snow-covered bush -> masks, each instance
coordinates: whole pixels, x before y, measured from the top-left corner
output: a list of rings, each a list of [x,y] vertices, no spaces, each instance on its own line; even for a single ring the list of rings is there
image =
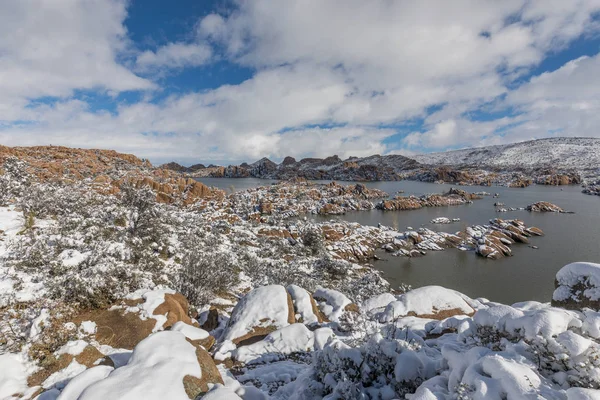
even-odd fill
[[[438,372],[435,360],[421,351],[418,345],[403,340],[383,338],[380,334],[376,334],[360,347],[352,348],[338,341],[330,344],[321,351],[315,353],[313,369],[314,378],[320,385],[321,396],[328,395],[333,399],[394,398],[403,398],[407,394],[414,393],[423,381],[433,376]]]
[[[313,255],[318,255],[323,253],[325,248],[323,236],[319,229],[315,228],[307,228],[302,234],[301,238],[302,242],[306,247],[310,249]]]
[[[199,306],[206,304],[217,295],[227,291],[238,281],[239,271],[234,255],[229,252],[206,248],[204,242],[197,236],[193,236],[184,241],[184,255],[181,262],[181,266],[173,280],[176,289],[180,292],[193,304]]]
[[[132,236],[145,242],[152,242],[159,243],[162,241],[165,229],[164,224],[168,223],[166,214],[162,212],[156,200],[156,194],[148,187],[137,188],[128,184],[124,184],[121,188],[121,204],[126,211],[127,230]]]
[[[31,177],[27,170],[27,164],[15,157],[9,157],[6,160],[0,172],[0,205],[5,205],[12,200],[21,196],[31,184]]]

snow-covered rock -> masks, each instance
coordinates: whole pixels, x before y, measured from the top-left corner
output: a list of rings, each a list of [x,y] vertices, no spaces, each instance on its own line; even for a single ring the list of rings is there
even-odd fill
[[[307,325],[310,325],[322,322],[321,316],[314,299],[308,291],[296,285],[290,285],[286,288],[292,299],[295,311],[298,317],[298,320]]]
[[[145,339],[137,345],[127,365],[114,370],[104,379],[98,381],[87,387],[79,397],[79,400],[101,400],[122,398],[151,400],[178,399],[184,400],[195,398],[198,394],[208,391],[207,383],[223,383],[211,357],[200,357],[196,354],[204,351],[190,344],[181,332],[164,331],[156,333]]]
[[[585,262],[576,262],[567,265],[560,269],[556,276],[556,288],[553,294],[552,303],[554,305],[569,309],[581,309],[585,307],[600,310],[600,264]]]
[[[424,286],[410,291],[398,297],[398,300],[391,303],[387,306],[381,317],[381,322],[390,322],[400,317],[411,315],[425,318],[442,319],[455,315],[472,315],[475,311],[465,300],[465,296],[455,291],[438,286]]]
[[[351,304],[353,304],[351,300],[342,293],[333,289],[319,288],[314,293],[315,300],[318,301],[318,305],[329,321],[338,322],[345,311],[347,311]]]
[[[308,352],[314,349],[315,334],[307,328],[304,324],[296,323],[277,330],[269,334],[262,340],[247,346],[240,347],[234,354],[234,358],[242,363],[257,362],[266,362],[280,359],[283,356],[298,352]]]
[[[554,204],[544,201],[540,201],[535,203],[534,203],[527,206],[526,209],[527,211],[540,212],[564,212],[564,210],[560,207]]]
[[[295,322],[294,313],[294,309],[291,298],[285,288],[280,285],[270,285],[256,288],[244,296],[236,305],[232,311],[228,326],[223,338],[224,340],[239,344],[245,340],[258,336],[264,336],[278,329],[289,325]]]

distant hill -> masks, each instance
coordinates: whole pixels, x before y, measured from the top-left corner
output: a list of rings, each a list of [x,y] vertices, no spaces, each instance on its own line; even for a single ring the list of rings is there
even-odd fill
[[[355,180],[361,181],[394,180],[402,179],[401,172],[415,169],[419,167],[419,163],[412,159],[399,155],[391,155],[383,156],[377,155],[361,158],[353,157],[343,160],[336,155],[324,159],[318,158],[307,158],[297,161],[291,157],[286,157],[279,165],[265,157],[251,164],[244,163],[238,166],[216,167],[195,171],[192,175],[197,176],[228,177],[234,178],[249,177],[277,179],[284,179],[303,178],[311,180],[329,179],[350,181]]]
[[[580,170],[600,168],[600,139],[592,138],[574,138],[560,137],[535,140],[504,145],[490,146],[435,153],[417,155],[412,157],[419,163],[429,165],[445,165],[457,167],[498,168],[506,170],[542,168],[565,169],[576,169]]]

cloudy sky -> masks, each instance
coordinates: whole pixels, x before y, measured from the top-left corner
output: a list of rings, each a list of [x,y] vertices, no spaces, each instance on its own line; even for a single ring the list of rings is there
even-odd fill
[[[361,156],[392,153],[409,154],[558,136],[600,136],[600,0],[505,0],[409,1],[395,0],[209,1],[193,0],[8,0],[0,2],[0,145],[61,145],[92,148],[111,148],[136,154],[158,163],[166,161],[217,163],[252,161],[266,156],[278,161],[285,156]]]

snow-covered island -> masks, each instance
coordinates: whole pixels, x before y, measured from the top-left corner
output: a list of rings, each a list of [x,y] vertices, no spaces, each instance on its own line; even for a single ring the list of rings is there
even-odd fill
[[[386,201],[387,194],[358,185],[318,185],[300,180],[228,194],[128,155],[111,152],[60,148],[32,149],[0,148],[0,353],[0,399],[247,399],[414,399],[600,399],[600,265],[587,262],[570,263],[557,273],[554,296],[545,303],[530,301],[507,305],[437,286],[393,287],[368,263],[379,249],[400,256],[426,256],[429,251],[471,251],[474,257],[499,258],[511,255],[511,248],[534,240],[544,232],[517,219],[492,219],[451,234],[425,228],[403,231],[383,226],[364,226],[344,221],[318,221],[304,218],[311,214],[334,214],[371,209]],[[459,205],[477,199],[477,195],[460,191],[421,198],[396,198],[397,209],[409,199],[422,207]],[[539,204],[535,211],[559,211]]]

